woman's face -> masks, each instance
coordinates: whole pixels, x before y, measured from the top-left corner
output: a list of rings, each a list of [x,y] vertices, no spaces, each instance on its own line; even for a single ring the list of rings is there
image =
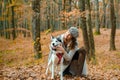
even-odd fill
[[[65,42],[69,42],[71,40],[72,36],[68,30],[65,34],[65,38],[64,36],[65,40]]]

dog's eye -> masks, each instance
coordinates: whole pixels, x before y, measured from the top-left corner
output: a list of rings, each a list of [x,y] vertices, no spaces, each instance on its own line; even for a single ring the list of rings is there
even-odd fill
[[[57,42],[57,41],[56,40],[56,42]]]

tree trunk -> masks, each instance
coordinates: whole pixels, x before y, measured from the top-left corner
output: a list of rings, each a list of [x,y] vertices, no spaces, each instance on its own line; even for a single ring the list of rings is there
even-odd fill
[[[10,15],[9,15],[11,11],[9,7],[8,10],[7,14],[8,20],[7,25],[8,23],[8,29],[10,29]],[[8,31],[7,34],[7,38],[10,39],[10,31]],[[10,4],[9,1],[8,4]]]
[[[95,19],[96,17],[95,23],[96,29],[95,33],[98,34],[100,34],[100,26],[99,13],[99,1],[97,0],[95,0],[95,16],[96,14]]]
[[[115,44],[115,40],[116,28],[116,19],[115,15],[114,11],[115,13],[114,8],[114,1],[112,0],[110,0],[110,12],[111,26],[112,26],[111,29],[110,44],[110,50],[116,50]]]
[[[60,12],[62,9],[62,0],[59,0],[58,5],[58,9],[59,13],[58,11],[59,19],[58,18],[59,22],[58,20],[59,25],[59,30],[62,30],[60,17]]]
[[[4,35],[5,39],[6,37],[6,30],[5,32],[6,28],[6,13],[5,15],[6,10],[6,6],[5,5],[6,5],[6,1],[3,1],[4,5],[3,4],[3,14],[4,12],[3,17],[3,29],[4,33],[3,31]]]
[[[63,14],[63,18],[62,25],[62,29],[66,29],[67,28],[66,23],[66,19],[65,14]],[[62,0],[62,8],[63,12],[66,12],[66,9],[65,4],[66,0]]]
[[[103,19],[102,23],[102,27],[105,28],[106,18],[106,5],[105,0],[103,0],[103,17],[102,21]]]
[[[50,2],[51,1],[47,0],[47,15],[46,13],[47,17],[47,29],[50,29]]]
[[[12,34],[13,40],[15,40],[17,36],[16,35],[15,29],[14,16],[15,15],[14,12],[14,6],[11,7],[12,17],[12,29],[13,27]],[[10,0],[11,5],[13,3],[12,0]]]
[[[0,23],[0,35],[2,38],[3,35],[3,31],[2,33],[3,29],[3,21],[2,20],[3,18],[1,18]],[[3,1],[0,1],[1,2],[0,5],[0,16],[2,17],[3,11]]]
[[[65,11],[67,12],[71,11],[71,0],[64,0],[65,4],[64,2]]]
[[[55,27],[54,26],[54,12],[53,8],[54,10],[54,5],[52,1],[51,6],[51,29],[53,33]]]
[[[85,17],[80,17],[80,25],[82,29],[83,39],[85,47],[86,50],[89,55],[89,43],[88,36],[87,32],[86,21]],[[79,6],[80,12],[84,12],[85,10],[85,0],[79,0]]]
[[[90,48],[88,56],[89,60],[92,58],[95,59],[95,49],[94,40],[92,28],[91,22],[92,24],[91,19],[91,15],[90,2],[89,0],[86,0],[86,9],[88,10],[87,15],[87,20],[86,18],[87,24],[87,29],[88,27],[87,31],[88,29],[88,34],[89,44]]]
[[[119,19],[120,21],[119,16],[120,16],[119,11],[120,0],[115,0],[115,6],[117,6],[113,9],[115,9],[116,17],[116,28],[120,28],[119,23],[120,25]]]
[[[35,58],[38,59],[42,57],[41,47],[40,40],[40,0],[34,0],[32,3],[32,8],[34,12],[33,17],[33,21],[32,25],[33,29],[33,36],[34,44],[34,48]]]

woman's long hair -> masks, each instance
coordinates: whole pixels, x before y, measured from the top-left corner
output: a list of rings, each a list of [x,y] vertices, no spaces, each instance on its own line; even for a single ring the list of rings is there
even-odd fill
[[[72,37],[71,40],[70,46],[69,47],[70,49],[74,49],[77,44],[76,39],[77,38]]]

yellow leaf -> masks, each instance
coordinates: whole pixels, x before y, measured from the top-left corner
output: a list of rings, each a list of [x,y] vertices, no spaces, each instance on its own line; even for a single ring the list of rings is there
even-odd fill
[[[51,29],[49,29],[45,31],[46,36],[50,31],[51,33]]]

